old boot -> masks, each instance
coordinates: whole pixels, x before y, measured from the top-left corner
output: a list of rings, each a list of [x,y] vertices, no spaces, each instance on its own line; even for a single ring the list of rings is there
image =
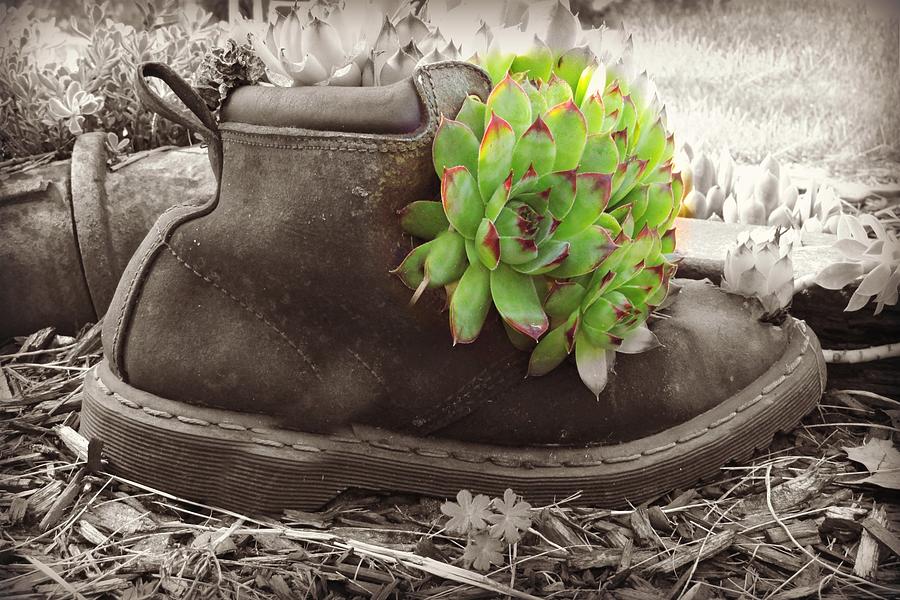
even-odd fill
[[[541,378],[524,379],[529,354],[511,348],[498,317],[491,317],[476,344],[452,347],[440,295],[428,294],[409,308],[409,290],[389,273],[413,246],[400,228],[396,212],[411,201],[438,196],[430,145],[441,115],[455,116],[466,94],[488,95],[490,81],[476,66],[450,62],[420,68],[410,80],[391,88],[255,89],[235,94],[218,124],[184,82],[160,65],[145,65],[138,86],[153,109],[204,134],[220,184],[217,197],[201,208],[176,208],[162,217],[137,252],[120,283],[104,326],[105,360],[87,380],[81,424],[84,436],[102,439],[111,468],[128,478],[193,500],[251,512],[317,508],[347,488],[394,489],[449,497],[462,487],[496,495],[508,486],[540,503],[581,491],[582,502],[606,505],[636,503],[715,472],[723,464],[765,446],[776,431],[792,426],[818,401],[824,385],[824,365],[815,335],[790,317],[780,325],[761,323],[758,304],[726,294],[705,282],[685,282],[666,319],[651,324],[663,346],[644,354],[620,357],[610,383],[598,400],[582,384],[570,363]],[[148,91],[143,76],[161,77],[197,116],[175,112]]]

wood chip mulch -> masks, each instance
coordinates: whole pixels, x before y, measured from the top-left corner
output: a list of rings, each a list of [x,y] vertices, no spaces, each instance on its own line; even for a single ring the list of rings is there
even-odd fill
[[[470,599],[499,597],[646,600],[729,598],[900,598],[900,498],[894,488],[900,474],[885,463],[872,470],[848,457],[847,449],[888,447],[897,432],[900,402],[861,390],[832,390],[796,430],[779,436],[750,462],[724,467],[715,479],[624,511],[584,507],[573,497],[533,510],[533,526],[499,569],[486,574],[467,569],[461,560],[463,541],[444,532],[439,498],[348,492],[318,513],[287,512],[279,518],[239,515],[193,504],[116,479],[77,433],[83,376],[100,358],[99,328],[92,326],[71,339],[47,329],[0,349],[0,598],[48,598],[226,598]]]

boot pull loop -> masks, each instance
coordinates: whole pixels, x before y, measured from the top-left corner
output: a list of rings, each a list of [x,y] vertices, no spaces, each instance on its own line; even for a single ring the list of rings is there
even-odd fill
[[[164,64],[153,62],[145,62],[138,66],[135,81],[135,90],[140,100],[145,107],[173,122],[183,126],[191,132],[200,134],[208,146],[210,159],[216,179],[220,178],[222,157],[222,148],[217,121],[201,97],[189,83]],[[155,77],[164,82],[191,112],[186,112],[167,102],[149,87],[146,77]]]

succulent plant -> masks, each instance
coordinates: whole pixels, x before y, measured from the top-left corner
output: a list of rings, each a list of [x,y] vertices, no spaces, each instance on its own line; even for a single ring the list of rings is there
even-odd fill
[[[682,216],[702,219],[719,218],[729,223],[790,227],[806,231],[834,233],[842,210],[840,200],[831,187],[812,182],[802,194],[777,160],[769,155],[759,165],[739,171],[732,156],[724,150],[716,162],[704,153],[695,153],[685,144],[677,162],[685,182],[686,195],[682,208]]]
[[[441,180],[441,201],[416,201],[401,211],[401,225],[411,235],[428,241],[414,248],[395,271],[417,298],[428,288],[446,288],[449,299],[450,327],[454,343],[475,342],[493,305],[501,317],[515,346],[532,349],[529,375],[548,374],[574,351],[580,378],[597,395],[604,388],[615,352],[637,352],[659,344],[645,324],[652,309],[664,301],[675,266],[665,256],[674,250],[674,223],[682,195],[682,180],[672,172],[673,137],[667,132],[665,116],[643,73],[627,80],[622,63],[607,68],[590,54],[579,50],[560,55],[546,79],[533,78],[535,63],[516,57],[485,103],[474,96],[467,98],[456,120],[442,118],[433,145],[434,167]]]
[[[840,215],[837,227],[838,239],[835,245],[845,260],[826,266],[815,278],[816,284],[827,289],[840,289],[858,280],[859,284],[853,293],[845,311],[855,311],[864,307],[874,298],[876,303],[875,314],[879,314],[886,305],[892,306],[897,304],[900,287],[900,243],[895,232],[887,230],[873,215],[863,213],[858,217],[851,215]],[[868,228],[875,237],[870,237]]]
[[[738,235],[736,247],[729,249],[726,254],[721,288],[727,292],[750,298],[758,298],[765,312],[763,320],[779,320],[790,304],[794,293],[794,274],[791,254],[794,244],[800,241],[795,229],[775,227],[765,230],[743,231]]]
[[[249,39],[255,51],[265,64],[270,82],[284,86],[323,85],[353,86],[388,85],[411,75],[417,65],[458,58],[458,50],[452,42],[445,39],[438,29],[428,26],[412,12],[413,6],[410,2],[390,2],[346,0],[336,3],[328,3],[320,0],[303,11],[297,5],[286,15],[279,14],[275,23],[271,23],[263,36],[253,24],[242,24],[237,33],[249,28]]]

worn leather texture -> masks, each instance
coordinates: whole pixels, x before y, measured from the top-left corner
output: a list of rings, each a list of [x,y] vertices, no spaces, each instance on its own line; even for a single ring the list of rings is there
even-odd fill
[[[455,115],[467,92],[486,96],[490,85],[481,70],[462,63],[441,63],[418,70],[413,80],[421,95],[425,121],[418,131],[404,135],[348,134],[227,122],[219,126],[225,155],[219,197],[200,209],[177,208],[162,217],[135,256],[119,286],[104,328],[104,347],[113,371],[134,387],[172,400],[224,409],[278,416],[283,427],[318,432],[354,423],[463,440],[516,445],[613,443],[637,439],[683,422],[711,408],[761,375],[787,346],[787,334],[779,328],[758,322],[755,304],[725,294],[705,283],[686,283],[669,319],[653,326],[666,347],[641,355],[620,358],[612,381],[598,401],[583,385],[570,363],[541,378],[524,379],[528,355],[512,348],[495,314],[474,345],[452,347],[442,293],[427,293],[414,308],[407,305],[411,292],[391,273],[414,244],[399,228],[396,211],[412,200],[437,197],[437,180],[431,163],[431,141],[440,114]]]
[[[362,133],[411,133],[421,124],[423,113],[418,92],[410,79],[387,86],[367,87],[301,86],[284,88],[280,87],[244,86],[237,89],[230,95],[222,110],[222,120],[275,127],[296,127],[324,131],[336,131]]]

